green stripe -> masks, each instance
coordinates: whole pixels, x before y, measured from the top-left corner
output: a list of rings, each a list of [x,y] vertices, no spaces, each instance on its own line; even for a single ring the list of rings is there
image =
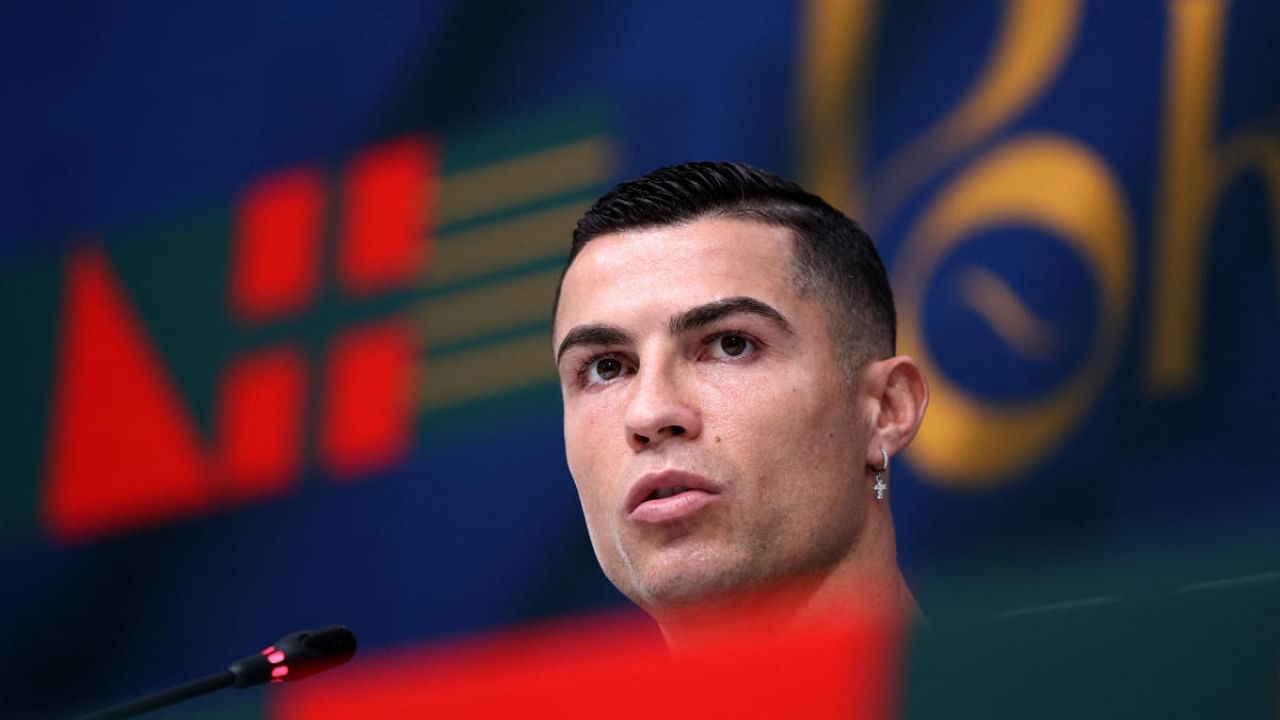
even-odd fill
[[[474,169],[607,132],[614,124],[609,121],[609,115],[604,104],[595,101],[525,117],[518,122],[487,127],[476,131],[448,135],[444,140],[443,172],[445,176]]]

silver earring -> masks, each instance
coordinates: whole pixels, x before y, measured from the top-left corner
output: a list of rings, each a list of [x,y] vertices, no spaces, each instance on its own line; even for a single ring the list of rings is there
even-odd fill
[[[879,502],[883,500],[887,489],[887,485],[884,481],[884,476],[888,468],[888,454],[882,446],[881,450],[882,458],[882,463],[880,467],[874,468],[875,476],[875,483],[873,487],[876,493],[876,498]]]

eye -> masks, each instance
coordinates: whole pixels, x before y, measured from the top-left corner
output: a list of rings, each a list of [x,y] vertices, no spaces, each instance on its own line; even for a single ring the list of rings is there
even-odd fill
[[[755,343],[745,335],[733,333],[728,333],[712,338],[710,344],[710,353],[713,358],[722,359],[742,356],[755,348]]]
[[[585,379],[588,384],[595,384],[608,382],[620,376],[624,369],[622,362],[615,357],[603,357],[589,361],[584,370]]]

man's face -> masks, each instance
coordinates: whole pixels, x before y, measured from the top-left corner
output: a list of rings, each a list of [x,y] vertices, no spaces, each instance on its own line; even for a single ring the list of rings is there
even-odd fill
[[[792,231],[747,220],[710,217],[682,225],[604,235],[588,243],[564,277],[555,330],[559,377],[563,391],[567,460],[579,493],[593,547],[606,574],[622,592],[646,609],[677,605],[784,578],[833,569],[853,556],[867,510],[862,485],[871,428],[831,344],[826,313],[815,300],[800,297],[792,285]]]

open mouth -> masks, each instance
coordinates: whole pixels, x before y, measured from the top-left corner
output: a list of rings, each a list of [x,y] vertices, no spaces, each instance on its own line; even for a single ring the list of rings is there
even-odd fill
[[[720,486],[714,481],[694,473],[676,470],[664,470],[642,476],[632,487],[626,496],[623,508],[625,513],[634,520],[660,522],[685,516],[716,500],[720,493]]]
[[[706,507],[718,501],[719,493],[706,489],[681,485],[669,485],[653,489],[638,502],[629,514],[630,519],[637,522],[653,524],[660,524],[688,518],[700,512]]]
[[[667,498],[688,491],[688,488],[681,486],[667,487],[656,489],[646,497],[646,501],[650,500]]]

